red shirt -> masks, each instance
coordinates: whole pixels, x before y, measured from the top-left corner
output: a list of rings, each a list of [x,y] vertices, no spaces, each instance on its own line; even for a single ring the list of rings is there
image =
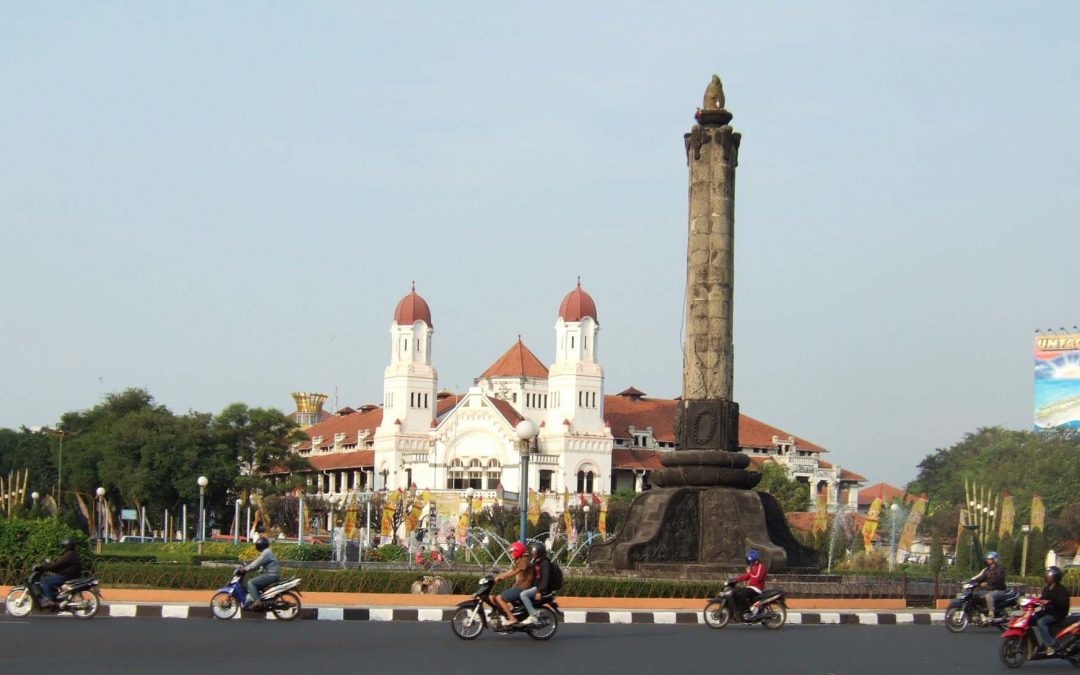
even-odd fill
[[[767,573],[764,564],[759,561],[755,561],[747,570],[745,574],[739,576],[735,580],[739,582],[746,582],[747,586],[759,592],[763,592]]]

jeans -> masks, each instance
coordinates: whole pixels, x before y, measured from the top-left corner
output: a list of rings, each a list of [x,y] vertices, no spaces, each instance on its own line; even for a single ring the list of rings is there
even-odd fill
[[[280,579],[279,575],[269,574],[263,574],[247,580],[245,585],[249,596],[249,602],[257,601],[263,590]]]
[[[995,616],[998,599],[1006,593],[1006,591],[998,590],[987,591],[984,598],[989,612],[991,616]]]
[[[520,597],[523,605],[531,617],[537,618],[537,611],[533,605],[532,601],[538,593],[538,588],[534,586],[523,591]]]
[[[520,598],[523,589],[515,586],[505,590],[501,593],[501,597],[511,605]]]
[[[55,574],[44,578],[38,582],[46,597],[51,601],[55,601],[58,588],[68,579],[63,575]]]
[[[1044,614],[1035,621],[1035,628],[1040,642],[1043,647],[1053,646],[1056,642],[1050,628],[1058,621],[1057,617],[1049,614]]]

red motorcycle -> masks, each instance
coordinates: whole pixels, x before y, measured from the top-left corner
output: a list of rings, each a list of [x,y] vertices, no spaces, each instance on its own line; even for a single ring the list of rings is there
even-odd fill
[[[1051,627],[1051,632],[1055,634],[1060,648],[1051,656],[1047,656],[1039,644],[1034,625],[1034,616],[1046,605],[1045,601],[1034,598],[1025,598],[1020,601],[1021,614],[1009,621],[1006,631],[1002,635],[1003,640],[1000,646],[999,655],[1004,665],[1012,669],[1020,668],[1027,661],[1050,659],[1061,659],[1069,661],[1074,667],[1080,668],[1080,615],[1071,615]]]

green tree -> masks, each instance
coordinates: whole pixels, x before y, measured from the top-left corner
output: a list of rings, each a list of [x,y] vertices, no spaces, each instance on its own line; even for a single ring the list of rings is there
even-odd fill
[[[945,558],[942,544],[940,536],[934,531],[931,537],[928,565],[932,574],[936,576],[940,574],[945,565]]]
[[[303,479],[300,473],[313,470],[310,463],[291,449],[294,444],[306,440],[306,436],[292,419],[277,409],[250,408],[243,403],[235,403],[228,406],[213,419],[212,426],[220,452],[234,460],[240,469],[235,479],[236,488],[246,497],[253,491],[268,494],[284,491],[301,483]],[[276,484],[270,479],[273,471],[285,471],[292,477],[284,484]]]
[[[975,561],[975,556],[973,550],[971,533],[966,529],[961,532],[956,544],[955,559],[955,567],[958,572],[965,575],[970,575],[974,573]]]
[[[1010,533],[1006,533],[997,544],[997,548],[1000,557],[999,562],[1007,574],[1016,574],[1018,570],[1015,557],[1016,547],[1015,541]]]
[[[810,505],[809,492],[806,485],[790,478],[782,465],[772,461],[764,463],[760,469],[762,478],[755,490],[771,494],[778,501],[785,512],[794,512],[807,511]]]

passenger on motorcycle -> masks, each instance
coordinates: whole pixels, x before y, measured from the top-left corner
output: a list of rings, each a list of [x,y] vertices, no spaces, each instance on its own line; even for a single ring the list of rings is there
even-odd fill
[[[37,565],[35,570],[55,573],[39,581],[39,586],[46,597],[42,607],[52,607],[55,603],[58,588],[65,582],[82,576],[82,565],[76,549],[76,542],[70,538],[64,538],[60,543],[65,552],[53,563]]]
[[[745,612],[763,591],[767,573],[766,566],[762,563],[760,553],[752,548],[746,555],[747,568],[745,573],[735,578],[733,582],[745,582],[745,586],[733,592],[736,605],[740,612]]]
[[[494,578],[496,582],[515,577],[515,584],[495,597],[495,601],[506,617],[508,626],[518,623],[512,612],[513,603],[519,599],[523,591],[533,586],[533,567],[526,555],[526,545],[518,540],[510,547],[510,553],[514,563],[512,568]]]
[[[1047,656],[1054,655],[1058,646],[1051,629],[1053,625],[1064,620],[1069,613],[1070,605],[1070,595],[1067,589],[1060,584],[1062,572],[1058,566],[1051,566],[1046,573],[1046,580],[1047,584],[1042,591],[1040,599],[1048,602],[1040,612],[1034,624],[1039,641]]]
[[[530,615],[520,623],[524,625],[535,623],[538,618],[538,613],[531,601],[538,595],[543,595],[549,591],[551,576],[551,565],[545,545],[540,542],[533,542],[529,547],[533,572],[533,579],[532,586],[522,592],[520,597],[525,608]]]
[[[252,578],[248,578],[245,584],[248,594],[245,605],[249,608],[256,603],[263,590],[280,580],[280,563],[271,549],[269,540],[265,537],[259,537],[255,543],[255,549],[261,553],[254,560],[242,568],[247,572],[257,569],[262,568],[262,574]]]
[[[987,565],[972,581],[980,585],[978,594],[983,597],[991,617],[997,616],[997,601],[1006,591],[1006,572],[998,563],[999,554],[995,551],[989,551],[985,558]]]

